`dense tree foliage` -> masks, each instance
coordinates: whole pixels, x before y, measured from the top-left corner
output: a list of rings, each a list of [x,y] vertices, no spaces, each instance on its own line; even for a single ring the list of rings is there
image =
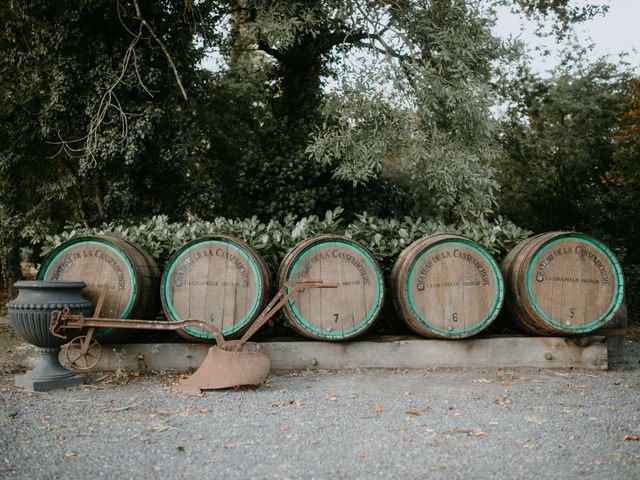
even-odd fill
[[[0,5],[2,61],[0,127],[0,208],[4,269],[15,263],[16,245],[37,241],[47,232],[60,230],[66,220],[81,221],[88,225],[107,220],[134,218],[152,212],[162,212],[181,217],[186,209],[214,204],[215,178],[198,174],[207,156],[204,130],[198,119],[206,79],[196,67],[202,56],[202,48],[196,46],[185,5],[179,1],[146,6],[144,21],[150,22],[168,51],[180,53],[170,58],[193,97],[185,101],[176,87],[174,74],[163,51],[154,42],[132,7],[128,9],[109,0],[93,1],[75,2],[11,2]]]
[[[501,192],[500,211],[519,225],[534,231],[577,230],[592,234],[610,245],[622,260],[627,279],[627,296],[633,312],[639,308],[639,285],[637,274],[640,269],[640,257],[637,253],[638,217],[637,203],[640,198],[638,183],[638,119],[637,81],[633,81],[627,67],[600,60],[590,63],[585,59],[589,52],[576,53],[577,48],[547,80],[527,72],[517,77],[518,86],[511,91],[516,95],[507,114],[503,138],[504,154],[500,162],[500,182],[504,187]]]
[[[616,147],[613,137],[623,110],[622,97],[629,76],[613,64],[600,61],[592,64],[573,64],[558,68],[548,80],[528,73],[518,78],[519,88],[513,90],[517,97],[509,110],[504,135],[505,152],[501,164],[503,190],[500,204],[503,212],[515,221],[537,231],[556,229],[578,229],[594,225],[604,214],[601,202],[608,190],[604,175],[611,168]]]
[[[624,110],[619,120],[619,125],[614,134],[617,148],[613,154],[613,164],[602,180],[608,187],[608,191],[603,200],[607,223],[601,230],[609,236],[614,243],[624,249],[624,264],[627,281],[627,298],[632,310],[632,314],[637,315],[640,310],[640,250],[637,246],[640,235],[640,209],[638,205],[640,198],[640,80],[636,79],[628,83],[622,100]]]
[[[578,78],[571,71],[548,82],[518,74],[520,82],[504,83],[521,54],[519,46],[494,37],[495,7],[507,5],[562,37],[574,24],[606,10],[604,6],[561,0],[394,0],[378,2],[323,0],[163,0],[151,3],[132,0],[87,0],[51,2],[33,0],[0,4],[0,79],[0,220],[1,278],[8,284],[14,279],[18,252],[23,245],[41,245],[47,234],[61,232],[65,223],[91,228],[105,222],[136,223],[157,214],[169,221],[257,216],[258,221],[291,221],[291,215],[310,216],[340,207],[347,223],[364,211],[385,218],[421,217],[429,222],[490,239],[498,233],[513,240],[523,233],[511,223],[495,216],[499,198],[504,199],[504,211],[528,228],[583,227],[591,209],[615,211],[604,192],[625,177],[632,154],[611,163],[616,145],[610,139],[621,112],[622,77],[602,64]],[[547,201],[569,206],[549,217],[525,178],[534,172],[549,173],[539,185]],[[505,91],[515,102],[505,129],[491,110],[505,101]],[[572,122],[597,135],[563,137]],[[620,199],[636,195],[631,187],[619,190]],[[520,201],[522,209],[508,208]],[[580,101],[586,94],[593,103]]]

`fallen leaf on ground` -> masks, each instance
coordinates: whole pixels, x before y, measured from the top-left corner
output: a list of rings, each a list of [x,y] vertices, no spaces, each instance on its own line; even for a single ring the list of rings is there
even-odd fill
[[[201,413],[205,414],[210,412],[210,410],[209,409],[205,407],[206,408],[202,408],[198,411]]]
[[[538,417],[532,416],[534,417],[525,417],[525,420],[538,425],[541,425],[542,422],[541,421]]]
[[[523,447],[524,448],[531,449],[535,449],[539,446],[537,444],[531,443],[526,443],[522,445]]]
[[[376,413],[380,413],[384,412],[384,406],[379,404],[375,404],[373,407],[373,411]]]
[[[409,408],[406,410],[406,414],[412,416],[421,416],[421,414],[417,409],[413,408]]]
[[[73,457],[74,457],[78,456],[78,452],[74,451],[69,451],[65,453],[64,456],[68,458]]]
[[[163,416],[170,416],[171,414],[170,412],[166,411],[154,411],[149,414],[150,417]]]
[[[597,460],[593,462],[595,463],[593,464],[600,465],[604,464],[604,462],[600,460]]]
[[[491,380],[485,379],[486,378],[482,378],[478,379],[474,379],[473,382],[474,383],[481,383],[486,384],[491,383]]]
[[[448,434],[461,433],[469,436],[478,438],[486,435],[484,431],[480,430],[470,429],[452,429],[445,432],[443,433]]]
[[[630,434],[628,434],[624,436],[623,441],[640,441],[640,435]]]
[[[335,396],[328,397],[328,400],[331,401],[336,401],[337,399],[337,397],[336,396]]]

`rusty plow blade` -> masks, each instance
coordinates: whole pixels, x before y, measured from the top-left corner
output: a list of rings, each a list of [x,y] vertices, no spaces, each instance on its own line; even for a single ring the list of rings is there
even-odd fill
[[[207,326],[215,332],[216,345],[210,347],[202,364],[189,378],[185,379],[178,384],[177,388],[189,393],[201,393],[201,390],[220,389],[246,385],[261,385],[268,375],[271,367],[271,360],[261,350],[261,345],[254,343],[247,343],[250,337],[276,313],[289,299],[294,293],[307,288],[338,288],[336,283],[325,283],[321,280],[309,280],[286,283],[266,307],[239,341],[225,341],[218,328],[211,324]]]
[[[265,354],[250,350],[232,351],[224,350],[216,345],[210,348],[202,364],[190,377],[180,382],[177,388],[190,393],[199,393],[203,390],[227,388],[246,385],[261,385],[268,375],[271,367],[271,361]]]

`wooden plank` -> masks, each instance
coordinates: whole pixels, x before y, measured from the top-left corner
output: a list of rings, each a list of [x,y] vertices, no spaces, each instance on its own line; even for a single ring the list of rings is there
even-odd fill
[[[268,341],[261,344],[271,360],[273,370],[379,368],[401,368],[412,369],[435,368],[508,368],[515,367],[608,369],[606,337],[590,336],[576,338],[548,337],[495,337],[454,341],[411,338],[407,339],[387,339],[382,337],[368,341],[358,341],[347,343],[335,343],[308,341]],[[207,345],[185,344],[128,344],[103,346],[103,356],[94,370],[138,370],[145,364],[152,370],[180,371],[198,367],[206,355]]]
[[[509,338],[488,338],[459,341],[424,340],[405,340],[386,342],[354,342],[346,344],[329,344],[317,342],[293,342],[263,343],[265,351],[272,361],[272,369],[285,369],[323,368],[330,369],[357,368],[403,368],[414,369],[444,367],[460,368],[493,367],[579,368],[607,369],[607,347],[604,337],[582,337],[578,339],[543,337],[513,337]]]

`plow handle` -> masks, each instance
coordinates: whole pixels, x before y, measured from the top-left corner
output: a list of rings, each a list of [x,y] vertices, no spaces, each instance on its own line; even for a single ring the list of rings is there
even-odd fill
[[[326,283],[322,280],[307,280],[303,281],[286,282],[265,308],[258,318],[241,338],[234,346],[232,351],[239,351],[249,338],[280,310],[293,294],[307,288],[336,288],[339,286],[335,283]]]

